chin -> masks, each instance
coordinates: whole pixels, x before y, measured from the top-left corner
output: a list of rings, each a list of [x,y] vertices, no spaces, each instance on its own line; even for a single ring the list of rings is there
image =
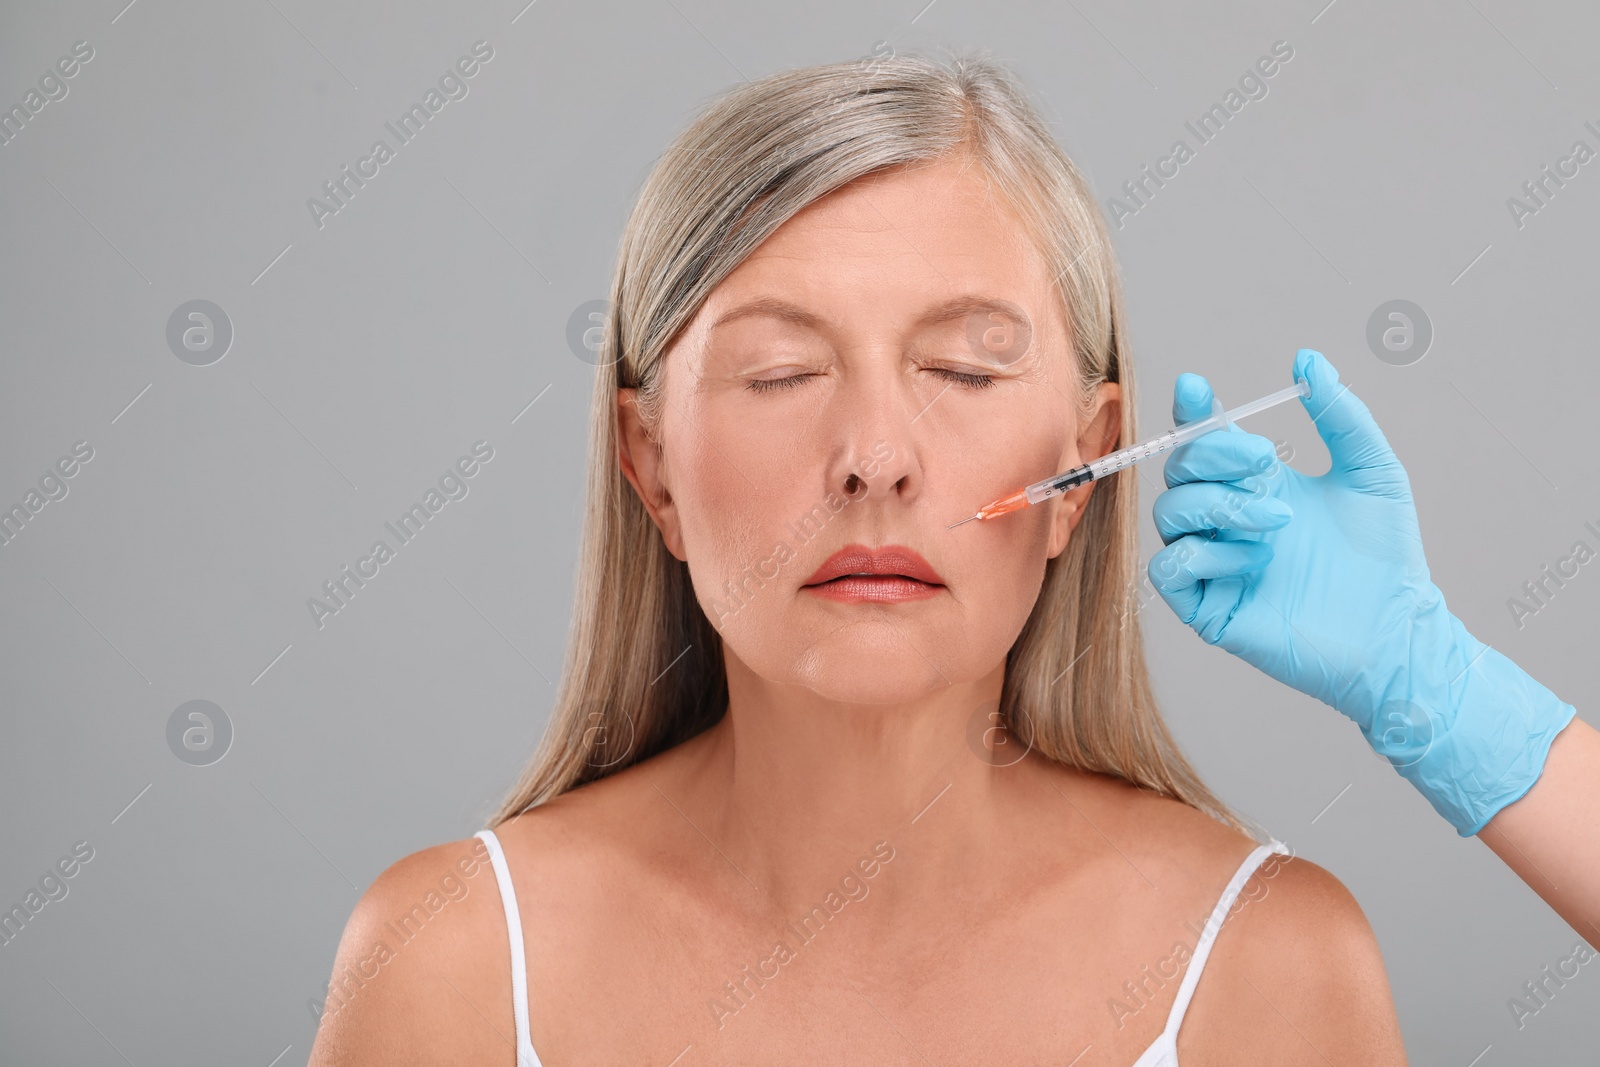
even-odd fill
[[[795,673],[794,684],[802,686],[824,699],[844,704],[877,705],[894,705],[915,701],[948,686],[946,680],[926,661],[917,656],[917,663],[901,662],[885,665],[882,660],[869,663],[845,662],[841,657],[800,667]]]
[[[891,704],[918,698],[968,676],[967,664],[949,663],[940,643],[907,627],[903,631],[884,623],[845,627],[812,644],[795,648],[787,657],[774,657],[775,677],[787,678],[827,699],[846,703]]]

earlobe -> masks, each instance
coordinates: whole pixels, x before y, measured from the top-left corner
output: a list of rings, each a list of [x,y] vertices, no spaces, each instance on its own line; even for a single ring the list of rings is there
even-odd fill
[[[635,404],[637,390],[633,388],[618,389],[616,419],[616,436],[619,466],[660,532],[667,548],[679,561],[687,561],[682,546],[675,506],[664,477],[665,471],[660,448],[646,431]]]
[[[1081,520],[1082,510],[1077,501],[1063,496],[1058,505],[1058,509],[1052,519],[1050,549],[1047,558],[1053,558],[1061,554],[1068,544],[1077,524]],[[1086,487],[1083,491],[1091,490],[1093,485]]]

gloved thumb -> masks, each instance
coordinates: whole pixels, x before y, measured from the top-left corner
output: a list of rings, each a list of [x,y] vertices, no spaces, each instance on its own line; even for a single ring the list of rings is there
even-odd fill
[[[1333,469],[1347,471],[1386,466],[1397,462],[1393,452],[1366,405],[1338,377],[1338,372],[1321,353],[1311,349],[1299,349],[1294,360],[1294,379],[1306,378],[1312,385],[1311,395],[1300,399],[1330,454]]]
[[[1174,386],[1173,417],[1175,425],[1182,425],[1206,417],[1212,413],[1213,393],[1206,377],[1189,372],[1179,374]]]

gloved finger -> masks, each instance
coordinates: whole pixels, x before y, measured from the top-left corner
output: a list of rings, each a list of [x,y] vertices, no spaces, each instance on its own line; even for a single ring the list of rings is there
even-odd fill
[[[1174,398],[1172,412],[1175,425],[1181,425],[1206,417],[1212,413],[1214,395],[1207,379],[1200,375],[1184,372],[1179,375],[1174,384]]]
[[[1311,417],[1330,454],[1333,468],[1346,471],[1399,464],[1395,454],[1364,403],[1339,380],[1337,371],[1320,352],[1310,349],[1299,349],[1294,360],[1294,379],[1306,378],[1312,385],[1311,396],[1300,398],[1304,408]]]
[[[1154,588],[1183,623],[1191,624],[1199,613],[1204,591],[1201,582],[1208,579],[1238,577],[1258,570],[1272,560],[1273,552],[1269,543],[1258,541],[1212,541],[1202,535],[1190,534],[1154,554],[1147,568],[1147,574]]]
[[[1280,528],[1292,518],[1293,512],[1289,505],[1268,493],[1257,492],[1224,482],[1196,481],[1169,488],[1156,497],[1152,511],[1156,528],[1164,543],[1168,543],[1185,534],[1225,530],[1268,531]]]
[[[1174,385],[1173,417],[1175,424],[1180,426],[1207,417],[1213,413],[1215,397],[1208,380],[1202,376],[1189,372],[1179,374]],[[1228,430],[1238,430],[1237,426],[1229,423]]]
[[[1248,477],[1271,474],[1279,461],[1275,444],[1263,436],[1240,431],[1232,433],[1208,433],[1179,447],[1164,463],[1163,474],[1168,487],[1195,481],[1234,481]]]

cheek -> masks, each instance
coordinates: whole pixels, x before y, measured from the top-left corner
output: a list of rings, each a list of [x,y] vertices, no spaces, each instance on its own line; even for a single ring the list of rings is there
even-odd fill
[[[705,612],[720,629],[719,612],[734,610],[747,617],[759,614],[757,602],[775,602],[774,588],[794,589],[804,581],[818,561],[811,558],[820,546],[807,547],[808,542],[822,534],[835,516],[820,492],[806,493],[807,488],[820,486],[821,476],[816,470],[802,470],[795,450],[781,448],[781,434],[752,435],[742,426],[722,426],[709,416],[690,429],[670,458],[674,468],[669,472],[693,584]]]
[[[996,499],[1073,467],[1079,462],[1073,445],[1072,420],[1059,405],[1043,403],[1044,398],[1033,394],[1026,399],[1037,402],[1011,406],[1002,417],[979,423],[974,421],[952,427],[939,446],[946,480],[962,498],[955,517],[959,518]],[[955,531],[1012,529],[1032,523],[1015,520],[1036,519],[1048,511],[1047,505],[1034,505],[993,521],[968,524]]]
[[[1053,519],[1065,505],[1058,497],[987,521],[971,522],[939,534],[950,538],[952,554],[958,557],[967,589],[985,591],[971,596],[968,610],[1003,632],[1019,631],[1033,607],[1048,561]],[[1070,468],[1071,427],[1056,407],[1043,405],[993,424],[982,435],[964,431],[950,450],[951,522],[1006,494]]]
[[[1061,502],[1049,501],[1002,517],[990,523],[972,523],[967,526],[991,526],[982,544],[974,544],[968,554],[971,586],[985,591],[971,605],[970,611],[996,633],[1009,634],[1013,640],[1033,610],[1041,589],[1048,558],[1051,512]],[[958,533],[969,528],[965,526],[951,533]]]

